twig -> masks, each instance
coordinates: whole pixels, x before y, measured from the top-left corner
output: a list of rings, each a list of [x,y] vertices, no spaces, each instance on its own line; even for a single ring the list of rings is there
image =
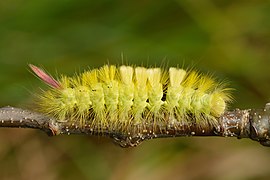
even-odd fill
[[[106,127],[95,129],[90,125],[85,124],[82,128],[78,123],[60,122],[55,119],[33,111],[10,107],[11,106],[0,108],[0,127],[29,128],[39,129],[51,136],[63,134],[78,134],[95,135],[106,136],[114,139],[114,141],[122,147],[132,147],[136,146],[145,140],[158,138],[190,136],[214,136],[227,137],[248,138],[260,142],[262,145],[270,147],[270,103],[267,103],[264,109],[255,109],[241,110],[237,109],[232,111],[225,112],[219,119],[219,123],[216,127],[211,126],[203,128],[198,126],[195,124],[185,124],[176,122],[173,124],[168,124],[166,123],[153,125],[149,124],[143,124],[131,127],[132,131],[125,133],[120,131],[116,132],[108,129]]]

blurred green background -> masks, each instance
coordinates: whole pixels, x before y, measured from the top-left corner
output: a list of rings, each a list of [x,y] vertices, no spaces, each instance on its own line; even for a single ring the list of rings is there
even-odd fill
[[[203,72],[212,72],[219,79],[226,79],[234,89],[235,100],[229,108],[260,108],[270,100],[270,1],[244,1],[224,0],[210,1],[180,0],[170,1],[154,0],[138,1],[102,0],[98,1],[78,0],[38,0],[10,0],[0,2],[0,106],[10,105],[24,108],[32,99],[32,93],[45,86],[30,73],[27,64],[32,63],[36,65],[40,65],[53,74],[71,74],[89,67],[98,67],[106,63],[117,64],[121,63],[153,66],[157,65],[194,67]],[[139,147],[131,149],[121,149],[106,138],[97,137],[75,136],[48,137],[41,132],[35,130],[17,129],[0,129],[0,179],[101,179],[122,180],[153,179],[157,180],[168,179],[270,179],[270,150],[250,140],[239,140],[232,138],[178,138],[154,140],[145,142]]]

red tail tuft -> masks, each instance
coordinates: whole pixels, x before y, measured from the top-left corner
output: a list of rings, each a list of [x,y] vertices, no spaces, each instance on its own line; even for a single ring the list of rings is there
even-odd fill
[[[41,69],[36,66],[35,66],[31,64],[29,64],[29,66],[36,75],[43,81],[50,86],[57,89],[61,89],[61,86],[58,81],[57,81],[52,77],[46,73]]]

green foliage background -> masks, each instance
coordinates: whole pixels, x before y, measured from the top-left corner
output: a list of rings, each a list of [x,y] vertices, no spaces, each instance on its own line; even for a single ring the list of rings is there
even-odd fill
[[[226,79],[235,90],[234,94],[235,100],[229,108],[260,108],[270,100],[270,1],[244,1],[222,0],[212,1],[178,0],[172,1],[152,0],[140,1],[102,0],[98,1],[78,0],[38,0],[10,0],[0,2],[0,106],[10,105],[24,107],[31,102],[32,93],[45,86],[29,72],[28,63],[40,65],[53,74],[71,74],[89,67],[98,67],[106,63],[117,64],[123,63],[152,66],[157,65],[194,67],[203,72],[213,72],[218,79]],[[134,149],[122,149],[114,145],[108,139],[102,138],[82,136],[64,136],[51,138],[40,132],[33,130],[11,129],[0,129],[0,179],[130,179],[212,179],[270,179],[270,150],[250,140],[238,140],[231,138],[185,138],[165,139],[149,141]]]

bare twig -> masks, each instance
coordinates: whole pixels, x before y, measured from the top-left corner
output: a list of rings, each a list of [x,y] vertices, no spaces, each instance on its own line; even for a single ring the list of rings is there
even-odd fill
[[[111,138],[122,147],[131,147],[136,146],[145,140],[157,138],[191,136],[216,136],[227,137],[248,138],[260,142],[262,145],[270,147],[270,105],[268,102],[264,109],[255,109],[241,110],[237,109],[232,111],[225,112],[219,119],[219,123],[216,127],[211,126],[203,128],[198,126],[195,124],[185,124],[176,122],[172,124],[165,123],[152,125],[150,124],[142,124],[131,127],[132,131],[124,133],[121,131],[117,131],[109,130],[105,127],[96,129],[93,129],[91,125],[86,125],[82,127],[78,123],[60,122],[55,119],[33,111],[20,109],[21,108],[7,107],[0,108],[0,127],[29,128],[39,129],[47,133],[48,135],[53,136],[63,134],[76,134],[97,135],[106,136]]]

